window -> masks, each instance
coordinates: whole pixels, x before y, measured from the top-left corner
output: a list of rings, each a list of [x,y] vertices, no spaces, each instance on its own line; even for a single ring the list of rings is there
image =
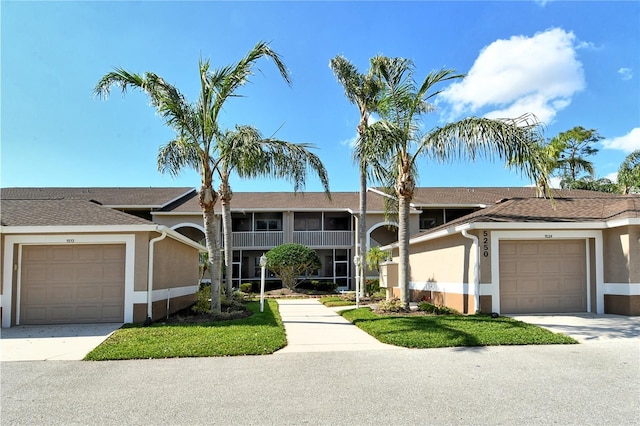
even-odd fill
[[[444,213],[443,209],[431,209],[429,210],[423,210],[420,216],[420,229],[429,229],[440,225],[444,223]]]
[[[351,217],[349,214],[341,213],[329,212],[325,213],[324,222],[324,230],[350,230]]]
[[[281,213],[255,213],[255,231],[282,231],[282,217]]]
[[[295,212],[294,215],[294,231],[316,231],[321,230],[322,213],[318,212]]]
[[[232,232],[248,232],[252,231],[252,214],[232,214]]]

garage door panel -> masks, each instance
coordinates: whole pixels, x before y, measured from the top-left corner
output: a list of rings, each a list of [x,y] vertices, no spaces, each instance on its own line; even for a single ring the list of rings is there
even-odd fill
[[[24,246],[21,279],[20,324],[53,324],[99,322],[121,322],[124,318],[125,245],[74,245],[72,246]],[[102,258],[106,252],[108,259]]]
[[[515,252],[519,255],[530,256],[538,255],[539,249],[538,244],[525,243],[519,245],[517,250]]]
[[[518,273],[523,274],[537,274],[540,269],[538,262],[534,259],[530,260],[526,260],[522,262],[519,263],[517,268],[516,268]]]
[[[37,265],[32,267],[25,271],[23,268],[23,279],[26,279],[31,282],[47,282],[47,268],[42,265]]]
[[[573,240],[551,241],[503,241],[499,242],[500,296],[501,312],[508,313],[581,312],[586,311],[586,252],[584,240]]]
[[[74,248],[71,246],[67,247],[59,247],[54,250],[50,250],[48,253],[47,258],[57,262],[66,261],[70,261],[74,259]]]

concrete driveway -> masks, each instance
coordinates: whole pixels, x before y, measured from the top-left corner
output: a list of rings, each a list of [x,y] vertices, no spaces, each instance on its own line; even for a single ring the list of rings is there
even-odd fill
[[[105,324],[52,325],[32,326],[19,326],[2,329],[0,333],[0,361],[31,361],[54,360],[81,360],[92,350],[110,336],[113,332],[121,327],[123,323]]]
[[[635,317],[607,314],[596,315],[598,314],[577,313],[575,314],[543,314],[533,315],[529,314],[515,315],[506,315],[515,319],[545,328],[555,333],[562,333],[572,337],[581,343],[598,342],[604,342],[623,339],[636,339],[640,338],[640,317]]]

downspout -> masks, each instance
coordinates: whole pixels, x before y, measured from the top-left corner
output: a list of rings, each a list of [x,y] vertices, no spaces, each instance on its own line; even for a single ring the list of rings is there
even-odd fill
[[[468,233],[464,228],[461,232],[463,237],[473,240],[472,246],[475,246],[474,274],[474,305],[476,313],[480,311],[479,300],[479,263],[480,259],[479,252],[479,241],[477,236]]]
[[[158,237],[154,238],[149,241],[148,273],[147,298],[147,317],[143,325],[150,325],[152,321],[152,305],[153,301],[152,297],[153,289],[154,249],[155,243],[160,241],[167,237],[167,228],[164,226],[159,226],[155,229],[162,234]]]

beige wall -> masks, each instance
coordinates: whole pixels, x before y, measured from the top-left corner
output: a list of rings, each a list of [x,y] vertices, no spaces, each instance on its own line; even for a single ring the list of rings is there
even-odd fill
[[[150,233],[146,232],[135,233],[135,251],[134,274],[134,291],[146,291],[148,282],[148,252],[150,236]],[[155,232],[154,235],[158,236]]]
[[[199,280],[199,254],[198,250],[170,238],[166,238],[157,242],[154,247],[154,281],[153,286],[154,290],[197,285]]]
[[[630,279],[630,243],[629,226],[607,229],[603,234],[604,270],[604,281],[610,283],[627,283],[632,282]]]
[[[417,244],[410,245],[410,280],[416,282],[470,283],[474,282],[473,260],[474,254],[470,252],[472,241],[459,234]]]

